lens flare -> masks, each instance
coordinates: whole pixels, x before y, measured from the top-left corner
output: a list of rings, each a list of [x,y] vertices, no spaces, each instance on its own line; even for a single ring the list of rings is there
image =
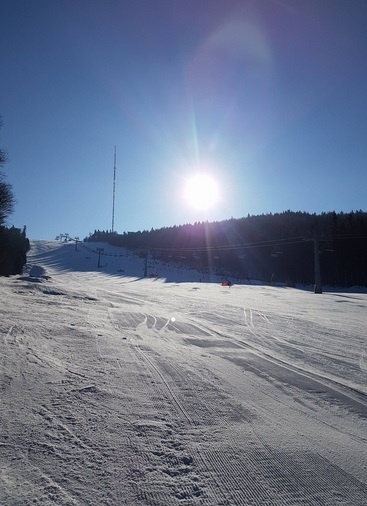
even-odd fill
[[[193,176],[189,179],[187,181],[185,189],[185,198],[189,205],[194,208],[200,210],[208,209],[214,206],[219,199],[219,188],[217,182],[208,174],[199,173]]]

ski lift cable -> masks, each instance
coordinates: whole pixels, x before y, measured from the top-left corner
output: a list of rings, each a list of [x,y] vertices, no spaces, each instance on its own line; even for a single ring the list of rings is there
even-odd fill
[[[274,240],[254,242],[248,243],[240,243],[224,245],[212,245],[197,247],[178,247],[162,248],[154,247],[146,248],[152,251],[166,251],[189,252],[195,252],[197,253],[211,251],[220,251],[241,250],[262,247],[271,247],[278,246],[278,247],[290,244],[297,244],[306,241],[304,236],[299,236],[297,237]],[[310,238],[306,240],[314,240]]]
[[[272,247],[279,247],[298,244],[306,242],[312,242],[315,240],[315,236],[304,236],[299,236],[274,240],[263,241],[222,245],[210,245],[198,247],[171,247],[167,248],[157,247],[146,247],[142,249],[151,251],[172,252],[189,252],[198,254],[212,251],[215,252],[221,252],[241,250],[243,252],[249,249]],[[367,234],[340,234],[335,236],[330,235],[325,237],[319,237],[319,241],[324,243],[326,242],[331,243],[336,240],[367,239]],[[82,247],[89,250],[94,253],[98,253],[98,252],[84,245]]]

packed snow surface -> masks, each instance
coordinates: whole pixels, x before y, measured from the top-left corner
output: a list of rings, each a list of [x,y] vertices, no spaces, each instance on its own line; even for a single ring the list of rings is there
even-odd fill
[[[0,444],[0,505],[126,505],[130,506],[243,505],[330,505],[367,505],[367,338],[366,331],[367,293],[330,291],[321,294],[290,288],[245,285],[221,286],[220,280],[203,278],[199,272],[148,260],[148,278],[144,278],[145,260],[108,245],[62,243],[34,241],[29,255],[27,269],[24,275],[0,279],[1,317],[0,364],[1,423]]]

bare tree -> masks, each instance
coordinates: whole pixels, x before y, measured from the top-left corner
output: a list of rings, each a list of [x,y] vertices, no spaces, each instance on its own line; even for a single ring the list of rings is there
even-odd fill
[[[13,212],[14,208],[15,201],[11,185],[6,182],[4,173],[0,171],[0,226],[2,226],[9,215]],[[7,160],[7,156],[6,152],[2,149],[0,149],[0,167],[4,166]],[[2,125],[2,120],[0,116],[0,128]]]
[[[5,164],[7,160],[7,156],[5,151],[1,149],[0,150],[0,166],[6,165]]]
[[[14,209],[15,200],[13,194],[11,185],[7,183],[3,180],[4,176],[0,173],[0,226],[3,225],[7,217],[11,215]]]
[[[3,150],[0,147],[0,167],[4,166],[7,160],[7,153]],[[3,123],[1,116],[0,117],[0,128],[2,127]]]

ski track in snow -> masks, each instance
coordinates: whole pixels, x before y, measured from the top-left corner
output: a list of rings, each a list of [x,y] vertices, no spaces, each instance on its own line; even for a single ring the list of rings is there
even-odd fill
[[[200,273],[155,262],[153,268],[168,280],[141,279],[145,261],[105,244],[104,269],[97,269],[96,245],[77,245],[35,240],[28,258],[28,274],[1,279],[0,368],[1,420],[0,447],[0,505],[33,505],[226,506],[367,505],[367,397],[365,316],[367,305],[367,294],[329,292],[319,295],[300,290],[261,286],[221,287],[219,283],[200,283]],[[30,276],[32,265],[37,267],[41,277]]]

